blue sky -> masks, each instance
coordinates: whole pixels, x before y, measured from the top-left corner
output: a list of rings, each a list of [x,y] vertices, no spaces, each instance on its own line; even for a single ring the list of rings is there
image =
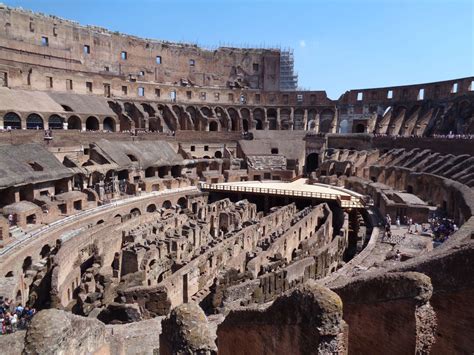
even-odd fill
[[[272,46],[294,49],[296,69],[299,75],[299,85],[305,89],[326,90],[331,98],[337,98],[345,91],[351,89],[398,85],[444,80],[474,75],[474,0],[468,0],[307,0],[166,0],[2,0],[7,5],[21,7],[74,20],[84,24],[92,24],[139,36],[166,40],[192,42],[207,46],[229,45]]]

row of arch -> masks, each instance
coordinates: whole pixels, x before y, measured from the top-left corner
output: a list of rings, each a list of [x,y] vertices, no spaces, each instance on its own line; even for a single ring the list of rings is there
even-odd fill
[[[62,117],[56,114],[50,115],[46,121],[41,114],[33,113],[27,115],[23,123],[19,114],[12,112],[7,112],[3,117],[3,126],[6,128],[17,129],[21,129],[23,128],[32,130],[37,129],[45,129],[45,122],[48,122],[48,129],[58,130],[62,129],[75,130],[80,130],[84,129],[94,131],[98,131],[100,128],[100,121],[98,117],[94,116],[89,116],[84,121],[78,115],[73,115],[67,118]],[[117,128],[115,119],[111,117],[105,117],[102,122],[103,130],[106,131],[115,132]]]
[[[335,110],[328,108],[320,110],[313,108],[309,109],[299,108],[294,109],[288,108],[253,108],[255,109],[215,106],[191,106],[130,102],[117,102],[109,101],[110,106],[118,116],[124,117],[123,124],[127,121],[134,124],[135,128],[148,128],[153,131],[162,131],[191,130],[202,131],[206,130],[213,131],[246,131],[250,129],[262,130],[266,129],[273,130],[314,130],[317,126],[320,131],[330,132],[335,116]],[[121,129],[128,129],[132,127],[124,127]]]

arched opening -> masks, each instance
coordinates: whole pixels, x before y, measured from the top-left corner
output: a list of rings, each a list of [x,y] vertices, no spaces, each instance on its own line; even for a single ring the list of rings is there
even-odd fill
[[[170,209],[172,206],[172,205],[171,201],[167,200],[163,202],[162,207],[166,209]]]
[[[141,213],[139,209],[137,208],[135,208],[131,210],[130,213],[133,217],[136,217],[141,215]]]
[[[101,219],[95,224],[98,225],[102,224],[105,222],[103,221],[105,220]]]
[[[13,277],[14,276],[13,271],[10,271],[6,273],[5,276],[6,278]]]
[[[22,267],[23,272],[25,272],[31,268],[32,264],[32,258],[29,256],[25,258],[23,262]]]
[[[65,128],[63,126],[64,119],[61,117],[57,115],[51,115],[48,120],[48,123],[49,129],[61,129]]]
[[[407,187],[407,193],[413,194],[413,186],[409,185]]]
[[[67,122],[68,124],[68,130],[81,130],[82,128],[82,123],[80,118],[76,116],[70,116]]]
[[[218,131],[218,123],[215,121],[213,121],[209,123],[209,131]]]
[[[33,113],[28,116],[26,122],[26,128],[29,129],[44,129],[44,125],[43,120],[38,114]]]
[[[106,131],[111,132],[115,132],[116,128],[115,121],[114,119],[110,117],[106,117],[103,122],[103,129]]]
[[[183,209],[187,208],[187,199],[184,197],[182,197],[178,199],[177,204]]]
[[[349,133],[349,123],[347,119],[345,119],[340,122],[339,133]]]
[[[360,123],[356,125],[355,129],[355,133],[364,133],[366,132],[366,128],[364,124]]]
[[[248,122],[245,118],[242,122],[243,126],[243,130],[244,132],[248,132],[249,128]]]
[[[147,209],[146,209],[148,213],[152,213],[156,211],[157,209],[156,205],[155,204],[151,204],[147,206]]]
[[[21,120],[19,116],[16,113],[10,112],[4,115],[4,128],[7,129],[7,128],[14,129],[21,129]]]
[[[263,124],[261,120],[255,120],[256,124],[256,130],[263,130]]]
[[[234,131],[238,131],[240,130],[239,123],[240,121],[238,113],[234,108],[229,108],[227,111],[228,114],[230,118],[231,124],[231,130]]]
[[[42,248],[40,252],[41,259],[42,258],[46,258],[49,254],[51,250],[50,246],[47,244],[45,244]]]
[[[332,122],[334,117],[334,113],[332,110],[326,109],[321,113],[320,118],[320,127],[319,131],[322,133],[330,133],[332,126]]]
[[[274,109],[268,109],[267,112],[267,117],[269,128],[269,130],[276,130],[277,128],[277,111]]]
[[[307,173],[313,172],[314,171],[318,168],[319,162],[319,155],[316,153],[311,153],[307,156],[306,160],[305,169]]]
[[[86,130],[95,131],[99,130],[99,122],[97,118],[93,116],[91,116],[87,118],[86,123]]]
[[[222,158],[222,152],[220,151],[216,151],[214,155],[216,159],[217,158]]]

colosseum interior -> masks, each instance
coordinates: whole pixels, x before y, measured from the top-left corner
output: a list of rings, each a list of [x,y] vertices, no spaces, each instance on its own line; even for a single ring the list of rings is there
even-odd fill
[[[211,51],[191,45],[144,39],[2,5],[0,11],[0,298],[5,312],[19,306],[24,307],[15,326],[4,321],[0,343],[2,354],[468,354],[474,353],[474,77],[404,86],[348,90],[336,100],[328,98],[325,91],[300,91],[295,87],[291,51],[224,47]]]

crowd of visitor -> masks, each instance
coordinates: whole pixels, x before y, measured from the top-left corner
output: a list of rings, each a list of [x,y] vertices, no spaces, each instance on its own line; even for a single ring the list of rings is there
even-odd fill
[[[27,307],[23,307],[21,304],[14,306],[13,302],[7,298],[4,299],[6,300],[0,299],[0,316],[1,328],[0,330],[1,334],[6,334],[13,333],[19,329],[25,329],[37,311],[33,308]]]

